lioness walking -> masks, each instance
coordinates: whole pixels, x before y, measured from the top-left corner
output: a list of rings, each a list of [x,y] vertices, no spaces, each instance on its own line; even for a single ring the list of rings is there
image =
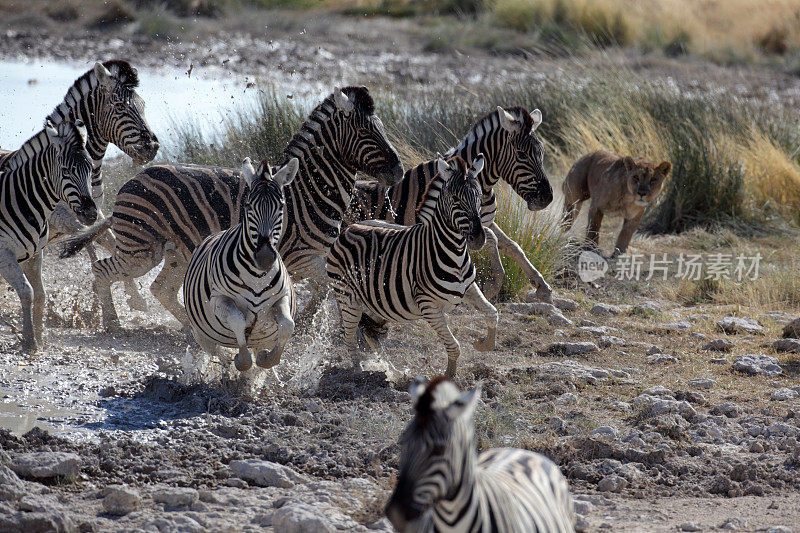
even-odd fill
[[[618,237],[612,257],[625,253],[635,231],[638,227],[646,207],[652,203],[661,191],[672,166],[668,160],[656,165],[641,158],[634,159],[629,156],[622,156],[606,151],[601,150],[583,156],[571,167],[562,186],[564,197],[564,230],[570,229],[585,200],[591,199],[588,221],[586,241],[596,247],[598,246],[599,232],[604,215],[609,214],[618,214],[624,218],[622,229]]]

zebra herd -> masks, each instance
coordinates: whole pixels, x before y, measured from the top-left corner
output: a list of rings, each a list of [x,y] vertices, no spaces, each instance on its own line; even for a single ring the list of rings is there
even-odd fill
[[[459,347],[444,314],[465,300],[486,316],[488,336],[474,345],[480,350],[494,350],[498,312],[475,282],[475,269],[467,249],[489,248],[494,278],[485,288],[489,298],[498,293],[503,274],[499,250],[519,262],[541,299],[549,300],[553,292],[519,247],[494,222],[497,206],[493,186],[502,178],[535,210],[545,208],[554,196],[543,167],[543,145],[536,133],[543,116],[520,107],[499,107],[476,122],[456,148],[405,172],[365,87],[336,88],[312,112],[284,149],[282,162],[274,168],[264,160],[255,169],[248,159],[237,169],[188,165],[151,165],[121,187],[108,218],[97,208],[103,193],[101,163],[109,142],[115,144],[141,165],[154,159],[160,145],[145,119],[136,69],[123,60],[100,62],[76,81],[41,131],[15,152],[0,154],[0,272],[17,292],[23,308],[22,350],[35,351],[41,344],[45,296],[41,279],[42,247],[67,235],[62,258],[88,248],[104,327],[113,330],[120,325],[111,294],[112,283],[123,281],[132,308],[147,309],[134,281],[164,261],[150,291],[210,354],[220,346],[239,348],[233,363],[240,372],[256,364],[267,369],[277,364],[297,322],[306,323],[332,286],[341,312],[346,344],[357,358],[357,331],[375,348],[388,322],[426,319],[447,347],[447,376],[455,376]],[[405,434],[400,479],[386,514],[398,530],[572,531],[574,520],[566,483],[557,468],[542,456],[518,450],[497,450],[475,457],[472,418],[479,389],[463,394],[445,377],[412,386],[416,417]],[[294,283],[306,278],[311,300],[296,314]],[[94,241],[111,251],[110,258],[96,259]],[[357,172],[373,177],[375,182],[356,181]],[[176,295],[183,288],[183,307]]]

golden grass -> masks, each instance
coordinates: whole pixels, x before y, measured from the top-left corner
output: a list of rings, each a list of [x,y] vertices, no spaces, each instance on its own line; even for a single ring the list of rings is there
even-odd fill
[[[697,53],[727,58],[731,55],[745,57],[759,51],[781,54],[800,46],[800,4],[794,0],[765,0],[756,4],[749,0],[652,0],[645,2],[633,0],[494,0],[489,5],[497,23],[523,31],[535,30],[546,25],[568,26],[593,38],[607,34],[611,43],[651,45],[655,41],[664,45],[685,39],[690,50]]]

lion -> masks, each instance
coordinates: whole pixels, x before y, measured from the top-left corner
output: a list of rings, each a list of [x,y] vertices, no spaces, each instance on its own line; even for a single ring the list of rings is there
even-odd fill
[[[591,198],[586,239],[587,243],[597,247],[600,227],[605,214],[620,214],[624,219],[622,229],[618,237],[612,258],[625,253],[647,207],[653,203],[663,188],[664,183],[672,168],[672,164],[668,160],[656,165],[641,158],[634,159],[630,156],[621,156],[607,151],[599,150],[583,156],[571,167],[562,186],[564,197],[564,231],[570,229],[581,208],[584,201]]]

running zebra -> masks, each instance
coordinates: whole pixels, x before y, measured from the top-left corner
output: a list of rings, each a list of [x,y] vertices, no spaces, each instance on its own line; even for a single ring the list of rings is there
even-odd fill
[[[573,532],[575,525],[574,509],[567,482],[557,466],[545,456],[522,449],[494,448],[477,455],[474,430],[474,414],[481,392],[481,385],[463,394],[451,380],[439,377],[428,383],[419,377],[409,388],[416,415],[401,436],[400,471],[395,489],[386,507],[386,514],[397,532],[451,532],[546,533]]]
[[[340,309],[346,346],[355,354],[357,329],[363,313],[376,321],[412,321],[424,318],[445,344],[448,357],[446,375],[455,376],[460,347],[449,327],[444,314],[465,299],[484,313],[489,321],[487,338],[476,344],[477,349],[493,349],[495,342],[495,334],[498,318],[497,310],[485,298],[475,283],[475,269],[467,249],[479,250],[485,243],[485,233],[480,217],[481,190],[477,177],[483,168],[484,158],[478,154],[469,170],[461,158],[456,156],[448,163],[439,157],[437,178],[430,182],[417,216],[420,222],[412,226],[401,226],[379,221],[369,221],[349,226],[339,237],[333,246],[327,260],[327,268]]]
[[[93,195],[98,206],[102,205],[103,190],[102,171],[102,162],[109,143],[114,144],[137,163],[143,165],[154,158],[159,148],[158,140],[147,124],[144,113],[144,102],[136,92],[139,82],[137,70],[126,61],[120,60],[97,62],[92,68],[78,78],[68,90],[63,100],[47,118],[53,125],[66,121],[81,121],[86,125],[87,133],[86,148],[93,162],[91,180]],[[55,242],[84,228],[66,204],[60,202],[49,219],[50,243]],[[130,304],[139,309],[146,308],[145,300],[138,294],[135,283],[130,283],[126,288],[131,296]],[[99,243],[113,252],[113,237],[107,231]],[[87,250],[92,262],[98,260],[91,245]],[[3,158],[0,154],[0,167]]]
[[[61,257],[72,255],[110,226],[117,238],[114,254],[93,264],[96,291],[100,298],[106,328],[120,327],[110,290],[112,283],[142,276],[164,260],[164,266],[151,287],[151,293],[187,328],[189,319],[176,297],[195,247],[211,234],[228,228],[239,220],[246,189],[238,170],[190,165],[156,165],[148,168],[122,186],[116,198],[112,216],[67,242]],[[300,162],[298,176],[286,189],[286,229],[280,243],[279,252],[294,281],[309,277],[314,298],[305,309],[315,311],[322,293],[319,286],[326,283],[325,256],[338,234],[343,214],[350,202],[357,171],[366,172],[388,187],[402,179],[403,169],[396,151],[387,138],[382,122],[376,114],[374,102],[366,87],[337,88],[315,108],[284,150],[284,163],[295,156]]]
[[[21,303],[23,324],[22,347],[23,351],[36,351],[42,342],[45,293],[41,278],[42,249],[48,240],[48,219],[59,201],[65,201],[83,224],[91,224],[97,219],[97,210],[89,189],[92,164],[86,149],[86,130],[82,123],[66,121],[56,125],[47,123],[44,129],[23,144],[21,148],[8,157],[0,169],[0,269],[0,273],[18,294]]]
[[[535,132],[542,121],[542,113],[537,109],[530,113],[525,108],[517,106],[503,108],[498,106],[496,110],[479,119],[459,144],[444,155],[445,159],[457,155],[470,165],[478,153],[485,156],[486,166],[479,179],[482,191],[481,216],[486,232],[491,263],[492,275],[482,292],[490,299],[499,293],[505,275],[499,254],[500,250],[518,263],[535,289],[537,298],[546,301],[552,301],[552,290],[538,271],[530,262],[521,247],[503,232],[495,221],[497,203],[493,188],[500,179],[505,180],[526,202],[529,210],[542,210],[552,202],[553,192],[543,166],[544,146]],[[355,195],[345,219],[348,224],[371,219],[385,220],[402,225],[413,225],[416,221],[415,208],[421,201],[428,184],[436,172],[436,160],[431,160],[407,171],[401,183],[386,190],[373,183],[357,181]]]
[[[183,287],[185,306],[195,339],[209,354],[216,355],[218,345],[238,347],[239,351],[234,360],[236,368],[245,372],[253,365],[248,345],[257,350],[256,364],[267,369],[278,364],[284,348],[294,330],[295,295],[291,279],[276,249],[283,231],[284,215],[284,187],[294,179],[299,166],[298,158],[293,158],[282,168],[275,173],[264,160],[255,172],[248,157],[242,165],[242,174],[249,190],[243,207],[242,222],[225,231],[212,235],[196,248],[189,263]]]

